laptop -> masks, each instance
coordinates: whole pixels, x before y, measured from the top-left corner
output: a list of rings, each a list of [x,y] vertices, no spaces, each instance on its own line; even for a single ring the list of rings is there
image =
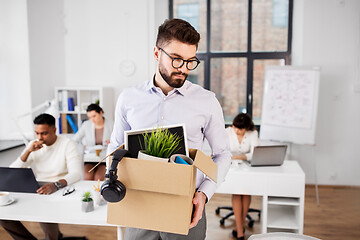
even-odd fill
[[[36,193],[36,190],[41,186],[47,183],[45,182],[37,182],[34,174],[31,168],[18,168],[0,167],[0,191],[18,192],[27,193]]]
[[[279,166],[283,164],[285,158],[287,147],[287,145],[273,145],[269,146],[258,146],[254,147],[253,156],[250,162],[249,160],[251,166]]]

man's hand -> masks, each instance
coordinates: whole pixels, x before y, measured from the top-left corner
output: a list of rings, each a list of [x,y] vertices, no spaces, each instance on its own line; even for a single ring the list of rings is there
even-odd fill
[[[37,141],[32,142],[30,145],[21,157],[20,156],[21,161],[26,162],[31,152],[36,151],[42,148],[44,143],[44,141],[40,140],[41,141],[35,140]]]
[[[196,192],[194,198],[193,197],[194,210],[193,214],[192,221],[189,227],[190,229],[196,226],[198,222],[202,217],[203,212],[207,197],[206,196],[203,192]]]
[[[37,140],[33,142],[32,143],[28,149],[30,152],[36,151],[42,148],[44,143],[43,141],[37,141]]]
[[[54,183],[50,183],[46,184],[38,189],[37,192],[39,194],[43,194],[47,195],[57,191],[58,190]]]

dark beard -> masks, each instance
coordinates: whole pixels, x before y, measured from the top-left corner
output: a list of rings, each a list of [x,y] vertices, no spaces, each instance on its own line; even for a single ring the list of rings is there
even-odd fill
[[[187,74],[176,72],[171,73],[170,77],[169,75],[168,75],[163,71],[162,70],[160,66],[159,71],[159,72],[162,77],[166,82],[168,85],[174,88],[178,88],[182,87],[184,83],[187,78]],[[172,79],[172,76],[176,74],[180,74],[185,76],[185,80],[183,81],[179,79]]]

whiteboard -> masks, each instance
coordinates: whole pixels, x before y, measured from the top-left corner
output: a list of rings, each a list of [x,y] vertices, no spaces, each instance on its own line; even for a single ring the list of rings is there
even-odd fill
[[[320,67],[274,66],[266,67],[262,112],[260,134],[260,138],[266,140],[271,140],[289,142],[300,144],[315,144],[315,135],[318,100],[320,73]]]

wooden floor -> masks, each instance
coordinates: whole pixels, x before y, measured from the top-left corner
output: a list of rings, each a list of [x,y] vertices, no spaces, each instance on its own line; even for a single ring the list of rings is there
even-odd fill
[[[306,186],[304,224],[304,234],[326,240],[337,240],[341,239],[352,240],[356,240],[360,239],[360,188],[356,187],[335,187],[319,186],[320,206],[316,205],[315,191],[313,186]],[[216,194],[207,205],[207,217],[208,221],[207,240],[232,240],[231,231],[234,226],[234,222],[233,217],[226,221],[224,228],[219,225],[220,216],[215,214],[215,210],[217,206],[230,205],[230,195]],[[116,239],[116,228],[112,227],[100,227],[76,225],[70,225],[60,224],[61,230],[65,236],[87,236],[89,240],[112,240]],[[45,238],[38,223],[24,222],[24,224],[37,238]],[[258,220],[252,229],[246,228],[246,238],[255,233],[260,233],[260,225]],[[261,197],[253,197],[251,207],[256,208],[260,208],[261,204]],[[0,227],[0,240],[11,240],[10,236]],[[220,213],[220,215],[225,215],[226,211]],[[257,215],[253,216],[257,219]]]

